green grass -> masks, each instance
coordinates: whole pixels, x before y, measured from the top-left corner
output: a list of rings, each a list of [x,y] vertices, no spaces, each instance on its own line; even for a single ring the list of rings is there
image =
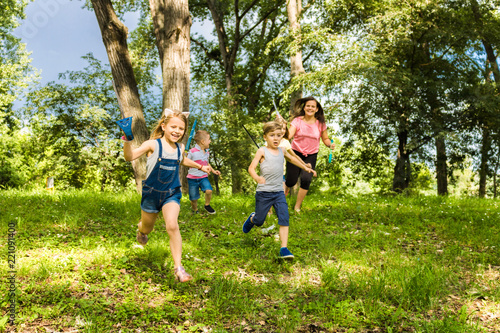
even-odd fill
[[[254,196],[213,197],[212,205],[217,211],[216,215],[191,215],[187,198],[183,197],[179,220],[183,243],[183,266],[196,278],[192,283],[179,284],[174,281],[172,261],[163,220],[159,218],[144,250],[134,248],[136,227],[140,214],[140,196],[135,193],[103,193],[75,191],[49,193],[40,191],[27,192],[8,190],[0,194],[0,247],[3,258],[7,259],[8,222],[16,221],[17,321],[13,328],[7,321],[9,303],[7,282],[0,284],[0,331],[37,332],[55,331],[102,332],[448,332],[500,332],[500,201],[444,197],[339,197],[316,194],[307,197],[300,215],[291,214],[289,249],[296,255],[293,262],[281,262],[278,258],[277,226],[266,236],[257,227],[246,235],[241,232],[242,223],[254,208]],[[0,260],[0,274],[7,277],[7,260]],[[264,228],[278,222],[274,215],[265,222]]]

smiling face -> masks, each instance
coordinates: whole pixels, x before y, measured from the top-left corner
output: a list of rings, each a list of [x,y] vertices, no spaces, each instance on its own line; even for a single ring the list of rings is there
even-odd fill
[[[316,112],[318,111],[318,109],[317,102],[314,100],[310,100],[306,102],[304,106],[304,110],[306,117],[314,117]]]
[[[278,147],[281,140],[283,136],[283,133],[281,129],[277,129],[270,131],[263,136],[267,143],[267,147],[270,148],[276,149]]]
[[[185,123],[183,120],[177,117],[173,117],[169,119],[168,123],[162,123],[161,126],[164,132],[164,136],[167,141],[172,142],[178,142],[183,136],[186,128]]]

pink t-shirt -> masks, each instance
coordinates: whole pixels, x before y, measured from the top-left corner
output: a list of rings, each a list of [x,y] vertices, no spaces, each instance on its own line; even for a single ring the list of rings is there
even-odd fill
[[[292,143],[292,149],[293,149],[307,156],[308,155],[316,153],[319,151],[319,142],[321,137],[321,133],[327,129],[326,123],[320,123],[318,119],[314,124],[308,124],[303,121],[302,117],[297,117],[292,121],[291,125],[295,127],[296,131]]]

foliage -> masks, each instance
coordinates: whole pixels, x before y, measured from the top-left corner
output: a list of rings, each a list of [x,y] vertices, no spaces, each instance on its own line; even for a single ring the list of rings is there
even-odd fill
[[[28,56],[28,52],[25,49],[25,45],[21,43],[20,39],[16,37],[12,34],[13,29],[19,25],[18,21],[24,18],[24,9],[27,3],[22,0],[5,0],[0,6],[0,122],[5,116],[4,112],[12,107],[12,104],[16,98],[22,91],[22,89],[27,87],[28,83],[33,81],[36,77],[32,69],[29,65],[31,61]]]
[[[18,21],[24,18],[24,9],[27,3],[19,0],[5,0],[0,5],[0,188],[19,186],[25,182],[31,166],[23,153],[27,143],[26,135],[22,130],[22,125],[17,118],[13,109],[14,101],[22,95],[22,91],[31,82],[35,81],[37,76],[30,64],[30,60],[24,44],[12,34],[13,29],[19,25]]]
[[[292,262],[283,262],[278,259],[277,227],[266,234],[256,227],[246,236],[241,230],[242,223],[254,207],[253,195],[216,196],[212,202],[217,215],[191,215],[187,197],[182,198],[179,224],[183,238],[183,264],[196,280],[181,285],[174,281],[173,268],[164,221],[158,220],[145,249],[134,248],[137,221],[140,215],[140,197],[133,189],[119,192],[72,191],[3,191],[0,201],[0,232],[7,234],[8,222],[15,222],[17,319],[14,327],[2,320],[2,329],[32,331],[44,328],[61,331],[75,330],[105,332],[146,330],[150,332],[228,332],[243,331],[270,332],[360,332],[371,331],[394,332],[499,332],[500,322],[493,314],[499,311],[500,230],[497,222],[500,218],[499,201],[468,198],[411,196],[353,196],[316,194],[307,197],[300,214],[291,214],[289,247],[296,257]],[[278,224],[275,215],[268,217],[264,227]],[[8,301],[2,303],[0,317],[7,316]],[[0,272],[5,276],[8,270],[7,261],[1,261]],[[8,284],[0,284],[0,292],[6,295]]]
[[[396,147],[403,142],[408,159],[412,153],[417,161],[431,163],[436,161],[429,144],[436,137],[447,138],[457,132],[465,136],[472,128],[467,126],[470,118],[481,119],[470,112],[476,99],[475,93],[483,79],[483,73],[477,71],[477,64],[480,39],[465,30],[475,27],[464,3],[445,1],[411,1],[407,2],[331,0],[317,2],[319,19],[315,21],[316,28],[303,38],[314,40],[325,50],[323,61],[317,62],[310,72],[296,79],[287,91],[293,90],[302,85],[328,97],[334,107],[343,136],[372,137],[388,152],[395,155]],[[484,109],[479,110],[483,117],[493,121],[498,113],[495,106],[490,113],[483,113]],[[484,10],[487,16],[494,11],[492,6]],[[488,99],[495,94],[488,93]]]
[[[0,188],[8,188],[22,186],[27,182],[32,168],[31,167],[33,161],[29,159],[26,153],[26,147],[28,147],[30,141],[27,135],[19,129],[19,124],[13,123],[16,118],[10,118],[10,126],[6,126],[6,124],[0,124]]]
[[[427,192],[434,187],[431,172],[435,167],[436,155],[431,144],[436,137],[445,138],[448,172],[452,194],[477,194],[475,174],[462,175],[479,169],[481,158],[485,159],[489,186],[486,193],[493,196],[493,177],[499,173],[500,123],[498,84],[494,76],[494,64],[485,60],[487,41],[497,56],[500,39],[496,32],[500,26],[497,0],[480,0],[477,14],[472,10],[473,0],[410,1],[378,0],[325,0],[303,1],[304,11],[300,20],[302,31],[300,40],[289,34],[285,1],[222,1],[192,0],[189,5],[193,20],[204,23],[213,38],[192,34],[192,50],[191,119],[197,118],[199,128],[208,130],[212,136],[212,162],[223,174],[220,185],[226,190],[251,192],[254,185],[246,170],[256,149],[242,125],[261,143],[261,123],[274,118],[274,101],[282,114],[287,117],[289,93],[303,84],[306,94],[314,94],[322,101],[329,121],[340,124],[334,163],[327,163],[327,153],[322,146],[317,170],[320,176],[312,183],[312,192],[346,193],[375,191],[389,194],[397,165],[393,162],[401,132],[407,136],[406,151],[412,164],[408,192]],[[55,176],[58,186],[97,189],[128,186],[132,175],[130,165],[121,160],[118,128],[115,123],[119,113],[108,67],[89,54],[85,56],[89,66],[79,71],[62,73],[58,81],[32,88],[25,109],[13,111],[13,100],[22,98],[20,90],[34,78],[24,46],[10,33],[23,16],[25,1],[7,0],[0,5],[0,169],[0,187],[41,186],[48,175]],[[138,27],[129,34],[128,44],[148,126],[157,119],[161,103],[161,84],[156,76],[159,64],[148,1],[112,1],[120,18],[131,11],[139,14]],[[306,73],[290,82],[290,53],[302,48]]]
[[[121,156],[122,147],[118,139],[120,135],[116,120],[121,118],[111,82],[109,68],[104,67],[90,54],[85,57],[89,63],[88,67],[81,71],[67,72],[60,75],[60,79],[67,79],[70,85],[52,82],[42,87],[35,87],[28,97],[27,105],[24,111],[26,119],[30,119],[28,126],[30,144],[26,149],[27,153],[35,162],[36,168],[29,174],[29,181],[34,185],[44,183],[44,179],[49,176],[54,177],[59,188],[68,187],[102,189],[106,187],[122,187],[130,183],[131,167]]]
[[[211,40],[197,34],[192,35],[192,91],[196,96],[195,100],[204,99],[202,106],[212,111],[208,113],[217,116],[208,121],[213,136],[219,138],[218,155],[227,157],[233,192],[245,191],[247,179],[242,179],[242,170],[247,169],[252,153],[252,142],[246,138],[243,126],[250,128],[269,120],[272,116],[273,101],[284,88],[289,77],[289,62],[284,51],[284,44],[272,48],[268,47],[286,26],[286,7],[283,0],[262,2],[250,1],[190,1],[190,9],[195,21],[211,20],[213,27]],[[261,137],[260,127],[253,135]]]

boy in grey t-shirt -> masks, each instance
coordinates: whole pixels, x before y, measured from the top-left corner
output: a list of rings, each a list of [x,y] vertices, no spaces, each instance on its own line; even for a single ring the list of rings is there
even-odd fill
[[[255,212],[251,213],[243,225],[243,232],[248,233],[254,226],[262,226],[269,210],[273,206],[276,212],[280,228],[279,232],[281,244],[280,253],[280,258],[294,258],[293,254],[289,251],[287,247],[289,228],[289,217],[288,208],[283,188],[283,167],[284,159],[300,167],[316,176],[315,171],[306,166],[285,150],[278,146],[283,136],[282,125],[277,122],[274,121],[266,123],[263,127],[264,137],[268,146],[259,148],[249,167],[248,172],[257,183]],[[260,175],[257,174],[256,167],[260,162]]]

